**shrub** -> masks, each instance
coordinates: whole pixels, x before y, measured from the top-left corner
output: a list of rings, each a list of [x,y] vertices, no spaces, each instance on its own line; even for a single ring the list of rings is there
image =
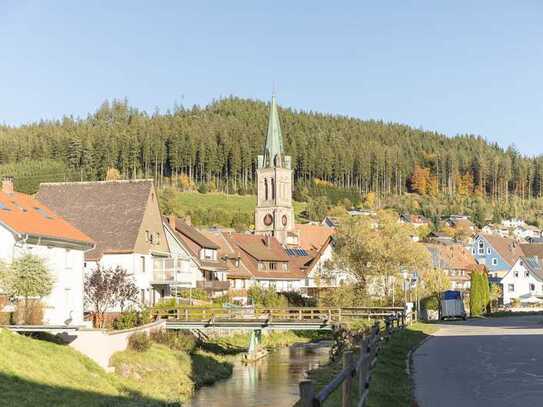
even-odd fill
[[[248,296],[251,300],[254,305],[265,307],[276,308],[287,306],[287,302],[286,298],[277,293],[274,288],[264,288],[258,285],[255,285],[248,289]]]
[[[121,330],[128,329],[144,325],[152,321],[150,308],[146,307],[139,311],[133,309],[123,312],[119,317],[115,318],[112,324],[113,329],[117,330]]]
[[[435,311],[439,310],[439,302],[438,298],[434,295],[421,299],[421,307],[427,310],[431,310]]]
[[[511,299],[511,306],[515,308],[518,307],[520,307],[520,300],[518,298],[515,298]]]
[[[191,289],[183,289],[179,291],[178,295],[182,298],[189,298],[206,301],[209,299],[207,294],[205,290],[197,288],[193,288]]]
[[[316,307],[317,303],[315,298],[305,297],[299,293],[294,291],[290,291],[286,292],[281,292],[280,294],[287,298],[288,306],[297,307]]]
[[[145,332],[137,332],[133,334],[128,338],[128,349],[138,352],[144,352],[150,349],[151,345],[151,341],[149,335]]]
[[[115,318],[112,324],[113,329],[117,330],[121,330],[133,328],[138,326],[138,316],[136,311],[130,310],[132,311],[123,312],[119,317]]]
[[[196,340],[193,335],[189,333],[181,332],[170,332],[163,329],[151,331],[150,336],[151,340],[156,343],[164,345],[175,351],[183,351],[188,353],[192,353],[196,347]]]

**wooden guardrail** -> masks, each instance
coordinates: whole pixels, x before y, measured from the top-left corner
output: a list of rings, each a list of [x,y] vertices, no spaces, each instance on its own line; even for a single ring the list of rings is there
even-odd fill
[[[403,313],[399,316],[390,316],[385,319],[385,329],[380,328],[379,322],[375,322],[367,335],[364,335],[359,345],[359,354],[355,356],[352,351],[344,351],[343,356],[343,369],[326,385],[317,393],[311,380],[305,380],[299,383],[300,398],[299,403],[302,407],[321,407],[326,400],[341,386],[341,407],[353,407],[353,383],[356,379],[358,385],[356,407],[365,407],[368,397],[372,370],[376,363],[378,353],[384,341],[388,339],[395,331],[404,329],[413,319],[413,315]]]
[[[154,311],[154,317],[164,319],[175,319],[181,321],[229,320],[260,319],[283,321],[298,320],[302,321],[313,320],[311,321],[320,320],[329,323],[339,323],[356,319],[383,319],[392,315],[401,315],[403,312],[403,308],[395,307],[369,307],[347,308],[303,307],[273,308],[246,307],[232,308],[188,307],[178,307],[169,309],[158,309]]]

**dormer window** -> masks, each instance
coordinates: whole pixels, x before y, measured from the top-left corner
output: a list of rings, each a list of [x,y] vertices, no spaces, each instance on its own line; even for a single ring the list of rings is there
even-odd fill
[[[208,260],[216,260],[217,258],[217,252],[215,249],[203,248],[200,253],[201,259]]]

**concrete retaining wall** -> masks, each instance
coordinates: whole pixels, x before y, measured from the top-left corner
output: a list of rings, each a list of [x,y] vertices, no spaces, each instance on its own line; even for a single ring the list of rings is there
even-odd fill
[[[147,332],[154,330],[165,328],[165,320],[161,320],[140,327],[119,331],[108,331],[99,329],[79,330],[77,336],[70,344],[70,346],[92,359],[108,372],[113,370],[109,363],[111,356],[116,352],[126,350],[128,343],[128,339],[134,332]]]

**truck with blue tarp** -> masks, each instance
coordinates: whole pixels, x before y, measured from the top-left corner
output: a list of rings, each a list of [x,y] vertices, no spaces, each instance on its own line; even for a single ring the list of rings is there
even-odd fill
[[[447,318],[461,318],[465,320],[467,317],[465,310],[462,292],[453,290],[449,290],[441,293],[440,304],[440,319],[443,320]]]

